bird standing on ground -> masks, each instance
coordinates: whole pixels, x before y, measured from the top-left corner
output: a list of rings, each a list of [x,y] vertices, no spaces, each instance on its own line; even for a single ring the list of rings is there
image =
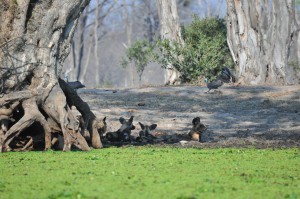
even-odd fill
[[[223,67],[225,68],[222,68],[221,74],[218,76],[216,80],[212,80],[214,81],[208,83],[207,79],[205,79],[205,82],[207,83],[207,87],[209,90],[205,93],[209,93],[209,91],[213,89],[217,89],[223,85],[223,83],[235,82],[235,77],[227,67]]]
[[[223,85],[223,80],[222,82],[221,78],[217,78],[217,79],[209,83],[208,82],[206,78],[205,81],[207,83],[207,87],[209,90],[205,93],[209,93],[209,91],[213,89],[217,89],[221,86]]]

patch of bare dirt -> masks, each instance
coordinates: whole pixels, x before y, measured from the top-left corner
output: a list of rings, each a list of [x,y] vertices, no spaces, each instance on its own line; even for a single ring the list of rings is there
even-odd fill
[[[241,86],[237,87],[229,86],[224,86],[219,89],[222,92],[214,92],[210,94],[206,94],[207,88],[198,86],[162,87],[151,87],[135,89],[114,90],[94,89],[93,90],[85,89],[79,91],[79,95],[89,104],[93,112],[99,117],[107,117],[108,131],[116,131],[120,126],[119,117],[128,118],[133,115],[136,128],[132,133],[137,136],[140,129],[139,122],[149,125],[155,123],[158,128],[154,130],[154,134],[169,136],[168,140],[161,140],[153,143],[160,146],[169,145],[183,147],[198,147],[202,148],[219,147],[255,147],[259,148],[276,147],[300,147],[300,85],[295,86]],[[186,135],[192,127],[192,119],[198,116],[201,118],[201,122],[208,126],[208,128],[203,135],[202,142],[188,141],[179,142],[183,139],[181,135]],[[174,139],[175,135],[179,135],[178,140]]]

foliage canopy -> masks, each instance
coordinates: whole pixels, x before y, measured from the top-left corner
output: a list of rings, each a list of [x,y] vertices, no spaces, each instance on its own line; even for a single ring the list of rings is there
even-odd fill
[[[196,15],[191,24],[182,28],[182,33],[184,44],[173,42],[169,40],[157,40],[154,44],[144,40],[138,40],[127,50],[126,57],[122,59],[122,65],[125,66],[130,62],[134,62],[135,65],[139,74],[141,75],[146,65],[151,62],[156,62],[162,65],[163,68],[168,68],[173,67],[179,71],[181,75],[180,78],[181,82],[193,82],[200,76],[212,79],[216,76],[223,66],[233,67],[233,61],[227,44],[225,19],[211,18],[199,19]]]

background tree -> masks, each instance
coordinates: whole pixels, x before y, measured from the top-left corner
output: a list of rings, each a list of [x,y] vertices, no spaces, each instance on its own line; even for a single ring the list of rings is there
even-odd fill
[[[97,129],[97,120],[86,104],[62,81],[58,84],[59,78],[62,72],[62,66],[65,59],[69,52],[70,45],[79,16],[89,2],[89,0],[70,0],[34,1],[24,0],[10,1],[1,1],[0,12],[0,20],[1,24],[0,31],[0,73],[1,85],[0,108],[0,121],[1,125],[0,134],[0,150],[9,150],[9,144],[14,138],[34,124],[39,123],[44,130],[45,144],[46,149],[51,147],[51,130],[58,129],[63,133],[64,143],[64,150],[70,150],[72,144],[83,150],[89,150],[87,143],[77,130],[78,121],[75,118],[70,109],[71,105],[75,105],[81,113],[84,119],[86,127],[91,135],[92,139],[92,146],[96,148],[103,147]]]
[[[154,50],[155,46],[154,42],[150,42],[145,40],[137,40],[132,46],[128,48],[126,52],[126,56],[122,57],[121,62],[122,67],[126,67],[131,63],[133,63],[135,67],[139,77],[139,85],[141,85],[142,75],[144,71],[146,66],[152,61],[152,63],[155,59],[155,54]]]
[[[80,80],[83,84],[86,79],[86,75],[89,63],[93,57],[91,56],[93,50],[96,66],[99,61],[99,46],[103,38],[107,32],[103,29],[104,23],[105,18],[110,14],[115,7],[115,1],[111,0],[101,0],[87,6],[87,7],[79,18],[77,27],[75,35],[73,39],[71,52],[69,56],[69,60],[65,66],[65,74],[71,81]],[[99,67],[95,67],[94,71],[95,70],[94,74],[96,74],[95,81],[95,85],[99,84],[100,79],[99,74]]]
[[[131,67],[124,68],[120,66],[120,58],[126,54],[126,50],[131,46],[128,41],[132,44],[137,40],[155,41],[159,35],[159,23],[158,10],[156,5],[156,1],[142,0],[132,0],[128,1],[120,0],[106,0],[105,6],[101,7],[99,12],[100,16],[106,16],[99,23],[97,32],[99,41],[97,42],[98,48],[98,58],[95,57],[94,25],[96,12],[96,4],[100,5],[105,0],[91,0],[89,7],[86,11],[87,15],[87,22],[84,29],[83,52],[81,71],[78,79],[83,82],[87,88],[103,87],[108,88],[126,88],[139,86],[139,76],[133,63]],[[202,19],[202,14],[210,12],[212,16],[217,16],[220,9],[220,17],[223,18],[225,13],[226,7],[225,1],[216,0],[204,1],[201,8],[197,0],[176,0],[178,13],[181,26],[189,25],[192,21],[194,13]],[[159,63],[150,63],[145,69],[142,75],[141,85],[160,85],[164,84],[164,70]],[[80,41],[80,29],[78,25],[74,37],[74,50],[77,60],[79,53]],[[76,65],[69,73],[69,81],[76,81],[78,61]],[[72,52],[64,64],[64,70],[68,71],[73,64],[72,59]],[[127,20],[129,27],[125,24]],[[109,9],[113,4],[113,9]],[[222,3],[220,7],[219,1]],[[99,71],[96,76],[97,69]],[[205,14],[205,17],[209,15]]]
[[[179,18],[177,9],[177,5],[175,0],[163,1],[165,0],[157,0],[157,5],[160,22],[160,35],[162,39],[165,39],[171,42],[175,42],[179,44],[183,45],[183,41],[181,35],[181,31]],[[170,64],[166,67],[165,82],[165,84],[173,84],[177,81],[178,81],[180,74],[178,70]]]
[[[238,75],[243,79],[245,83],[256,84],[268,83],[287,84],[299,83],[299,56],[296,49],[299,47],[299,27],[295,19],[295,0],[274,1],[270,0],[249,1],[245,0],[237,1],[231,0],[227,0],[227,24],[228,44],[235,62]]]

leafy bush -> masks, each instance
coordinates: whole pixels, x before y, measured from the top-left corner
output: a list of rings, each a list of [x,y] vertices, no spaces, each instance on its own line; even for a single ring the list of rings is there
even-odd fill
[[[127,52],[127,56],[129,60],[134,62],[138,69],[143,68],[151,61],[155,61],[162,65],[162,67],[167,68],[171,66],[177,69],[181,74],[180,78],[182,82],[193,82],[200,76],[204,76],[211,80],[218,74],[223,66],[232,67],[233,65],[233,61],[227,44],[225,19],[216,18],[208,18],[200,20],[197,16],[195,16],[193,22],[189,25],[183,28],[182,33],[184,45],[166,40],[158,40],[155,45],[145,41],[137,41]]]
[[[126,57],[123,57],[121,61],[121,66],[125,67],[131,62],[133,62],[136,68],[140,81],[143,72],[145,68],[153,59],[154,45],[151,44],[145,40],[137,40],[131,47],[127,49],[126,53]]]
[[[161,55],[159,62],[165,66],[169,61],[181,74],[181,80],[184,82],[189,82],[195,80],[200,76],[204,76],[209,79],[213,79],[221,69],[225,65],[230,67],[234,65],[232,59],[227,43],[226,36],[226,25],[224,19],[214,18],[208,18],[200,20],[195,16],[193,21],[190,25],[183,28],[182,36],[185,43],[183,47],[176,43],[172,49],[170,41],[161,41],[159,50]]]

